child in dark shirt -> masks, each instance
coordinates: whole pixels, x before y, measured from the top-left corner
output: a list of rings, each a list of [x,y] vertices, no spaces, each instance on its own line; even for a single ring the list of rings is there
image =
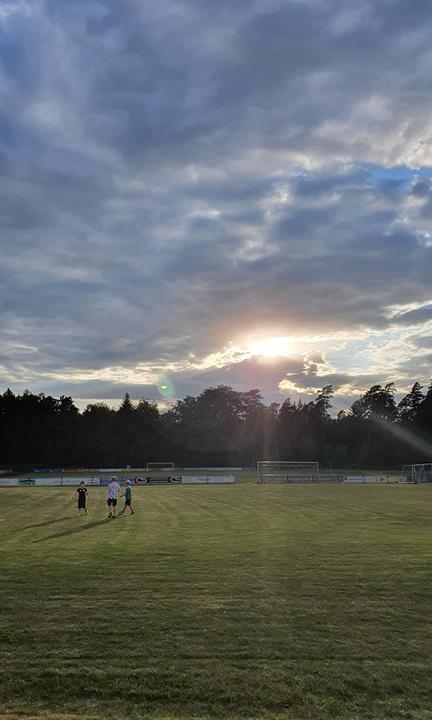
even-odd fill
[[[84,481],[81,481],[79,486],[77,489],[74,497],[77,497],[78,503],[78,513],[80,516],[82,509],[87,514],[87,506],[86,508],[87,500],[87,490]]]

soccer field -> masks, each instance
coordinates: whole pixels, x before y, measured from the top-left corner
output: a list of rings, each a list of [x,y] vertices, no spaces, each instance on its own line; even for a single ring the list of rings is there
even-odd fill
[[[1,550],[0,603],[0,717],[82,718],[87,720],[146,718],[153,720],[219,718],[286,718],[291,720],[432,719],[431,667],[432,655],[432,486],[239,485],[134,488],[135,515],[106,520],[105,487],[90,487],[89,516],[77,517],[71,488],[7,488],[1,490],[0,532]]]

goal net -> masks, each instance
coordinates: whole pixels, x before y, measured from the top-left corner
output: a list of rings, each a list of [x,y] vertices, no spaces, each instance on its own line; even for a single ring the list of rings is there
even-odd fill
[[[276,461],[257,461],[257,483],[276,483],[315,482],[319,480],[319,462]]]
[[[404,465],[401,473],[408,481],[415,482],[432,482],[432,463],[423,463],[419,464],[412,464]]]
[[[147,470],[163,470],[161,471],[174,469],[174,462],[147,462],[146,467]]]

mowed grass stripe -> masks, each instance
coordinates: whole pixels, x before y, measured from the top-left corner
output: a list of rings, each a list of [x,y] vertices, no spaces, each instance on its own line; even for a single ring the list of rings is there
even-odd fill
[[[0,658],[2,665],[0,707],[9,712],[79,713],[84,717],[206,717],[363,718],[432,717],[428,680],[432,642],[430,584],[432,564],[432,543],[430,529],[431,487],[254,486],[135,488],[136,515],[106,520],[105,488],[90,487],[90,516],[78,517],[72,502],[73,488],[7,488],[2,493],[0,540],[2,544],[0,598],[3,611],[0,626]]]

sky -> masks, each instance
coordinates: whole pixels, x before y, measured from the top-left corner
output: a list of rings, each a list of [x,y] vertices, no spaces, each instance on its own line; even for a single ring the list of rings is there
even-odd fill
[[[332,383],[339,407],[345,407],[373,384],[394,382],[400,397],[418,380],[426,387],[432,375],[432,45],[432,6],[429,0],[122,0],[0,0],[0,389],[72,396],[80,407],[100,400],[116,407],[124,393],[161,402],[162,409],[175,400],[223,383],[241,391],[259,387],[266,402],[313,398],[319,389]]]

